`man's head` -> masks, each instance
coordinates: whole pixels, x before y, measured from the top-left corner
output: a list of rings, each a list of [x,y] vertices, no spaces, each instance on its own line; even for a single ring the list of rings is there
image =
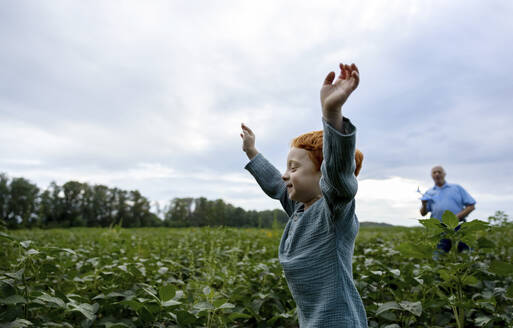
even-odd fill
[[[287,159],[287,168],[282,177],[286,184],[290,199],[308,204],[311,201],[320,197],[321,193],[319,185],[321,174],[320,170],[323,159],[323,130],[306,133],[299,136],[292,141],[290,150]],[[363,155],[358,149],[355,154],[356,167],[355,174],[357,176],[361,168],[363,159]]]
[[[440,187],[444,185],[445,183],[445,179],[446,173],[442,166],[436,166],[432,168],[431,173],[432,178],[435,184],[436,185]]]

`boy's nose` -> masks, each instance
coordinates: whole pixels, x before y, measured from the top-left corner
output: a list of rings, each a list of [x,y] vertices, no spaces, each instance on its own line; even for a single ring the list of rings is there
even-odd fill
[[[282,179],[285,181],[287,181],[289,178],[288,174],[286,173],[285,172],[282,176]]]

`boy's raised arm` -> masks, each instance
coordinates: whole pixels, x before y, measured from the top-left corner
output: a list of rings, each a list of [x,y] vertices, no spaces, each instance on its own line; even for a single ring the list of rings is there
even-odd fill
[[[255,149],[255,135],[251,129],[242,123],[241,126],[242,130],[241,137],[243,139],[243,143],[242,147],[250,161],[245,167],[254,177],[264,192],[270,197],[274,199],[280,200],[283,207],[289,216],[293,214],[295,202],[289,199],[285,183],[282,179],[279,171],[261,154]]]
[[[357,87],[359,83],[359,74],[358,69],[355,64],[346,65],[342,64],[339,64],[341,71],[334,83],[335,75],[333,71],[327,75],[322,86],[320,95],[321,97],[322,113],[324,120],[333,127],[340,132],[343,133],[342,111],[342,106],[350,95]]]
[[[324,159],[321,167],[322,175],[320,184],[322,193],[328,205],[333,212],[338,205],[347,203],[353,199],[357,190],[357,181],[354,173],[356,165],[355,160],[355,140],[356,128],[347,118],[343,118],[342,111],[342,106],[350,95],[357,87],[359,83],[359,73],[356,65],[346,65],[340,64],[340,74],[335,81],[335,72],[330,72],[325,79],[321,91],[321,100],[324,129],[323,150]]]
[[[241,123],[242,132],[240,135],[243,140],[243,143],[242,148],[248,157],[248,159],[252,160],[258,153],[258,152],[255,147],[255,135],[253,131],[247,126],[243,123]]]

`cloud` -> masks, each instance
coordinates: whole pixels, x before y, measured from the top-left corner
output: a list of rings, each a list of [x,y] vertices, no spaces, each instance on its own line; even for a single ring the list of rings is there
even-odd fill
[[[429,186],[421,181],[406,179],[399,177],[392,177],[387,179],[366,179],[359,181],[359,186],[356,198],[357,210],[357,215],[362,219],[380,222],[384,222],[407,226],[418,224],[417,220],[421,217],[418,210],[420,205],[420,194],[416,193],[418,187],[422,190],[426,190]]]
[[[246,160],[240,146],[239,125],[243,121],[257,132],[257,147],[282,171],[290,140],[305,131],[320,129],[319,87],[326,74],[341,60],[359,63],[362,83],[343,108],[358,128],[357,146],[365,153],[358,203],[359,218],[393,220],[417,216],[416,185],[430,186],[429,169],[438,163],[448,168],[449,181],[459,183],[479,198],[475,217],[497,209],[512,210],[509,199],[501,196],[511,194],[512,159],[509,142],[512,138],[511,93],[513,73],[507,63],[513,56],[512,22],[508,15],[513,5],[507,2],[465,2],[421,1],[411,2],[307,1],[213,2],[154,1],[150,3],[127,1],[122,3],[59,1],[40,3],[8,0],[0,13],[1,71],[0,82],[0,171],[29,178],[43,186],[53,179],[60,181],[75,179],[139,190],[153,200],[163,200],[187,195],[227,199],[248,208],[274,208],[278,206],[257,191],[243,170]]]

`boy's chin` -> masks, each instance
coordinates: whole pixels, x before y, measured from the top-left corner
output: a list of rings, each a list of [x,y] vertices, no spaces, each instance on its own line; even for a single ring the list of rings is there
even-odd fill
[[[306,202],[302,199],[300,199],[296,198],[294,194],[289,194],[288,196],[290,200],[301,203],[302,203]]]

